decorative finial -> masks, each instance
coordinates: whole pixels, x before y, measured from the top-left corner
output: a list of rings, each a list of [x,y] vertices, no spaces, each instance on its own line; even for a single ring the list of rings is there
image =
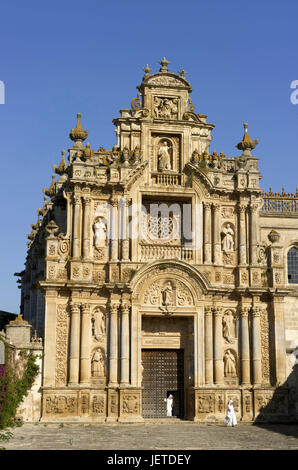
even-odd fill
[[[248,134],[248,124],[246,123],[243,124],[244,128],[244,135],[242,141],[237,144],[236,147],[244,153],[248,155],[250,154],[250,150],[253,150],[255,147],[259,142],[256,138],[253,142],[251,139]]]
[[[178,73],[181,77],[184,77],[185,76],[187,72],[184,70],[179,70]]]
[[[55,175],[52,175],[52,181],[50,186],[47,190],[47,188],[43,188],[43,193],[51,198],[52,198],[52,197],[55,193]]]
[[[159,60],[159,64],[163,67],[161,67],[160,72],[168,72],[167,64],[168,65],[171,63],[164,57],[160,62]]]
[[[62,175],[66,172],[68,166],[65,159],[65,155],[66,151],[64,150],[61,151],[62,156],[61,161],[58,167],[55,165],[52,167],[54,172],[57,174]]]
[[[81,113],[78,113],[77,116],[77,124],[75,129],[71,129],[71,131],[69,135],[70,139],[74,141],[75,143],[74,147],[82,147],[82,142],[87,138],[88,134],[88,130],[84,130],[82,129],[81,120]]]
[[[151,69],[147,63],[146,68],[145,66],[142,70],[145,72],[145,76],[149,75],[151,71]]]

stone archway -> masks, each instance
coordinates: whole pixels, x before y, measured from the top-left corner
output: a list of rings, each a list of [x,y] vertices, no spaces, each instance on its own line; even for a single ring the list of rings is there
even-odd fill
[[[190,404],[194,402],[192,396],[194,387],[199,385],[203,380],[203,358],[204,338],[203,318],[204,312],[203,301],[204,293],[208,286],[208,281],[192,267],[182,262],[175,262],[171,260],[152,264],[143,268],[137,275],[132,284],[132,329],[136,334],[136,339],[131,358],[131,369],[135,372],[134,379],[137,386],[144,389],[143,377],[146,376],[145,390],[146,399],[150,399],[148,376],[148,371],[143,367],[152,367],[150,373],[157,384],[151,386],[155,388],[150,395],[162,400],[162,393],[158,388],[162,388],[161,381],[156,378],[158,374],[154,369],[154,363],[150,364],[148,360],[150,350],[152,357],[157,357],[162,369],[162,363],[170,360],[167,356],[183,357],[183,367],[179,365],[180,369],[172,372],[167,370],[169,385],[164,384],[164,398],[168,398],[165,393],[174,392],[180,401],[179,408],[176,412],[180,417],[193,417],[194,411]],[[157,405],[152,403],[150,407],[157,409]],[[180,382],[176,387],[169,384]],[[145,358],[146,365],[142,363],[142,357]],[[181,382],[181,372],[183,368],[183,379]],[[159,413],[163,406],[159,406]]]

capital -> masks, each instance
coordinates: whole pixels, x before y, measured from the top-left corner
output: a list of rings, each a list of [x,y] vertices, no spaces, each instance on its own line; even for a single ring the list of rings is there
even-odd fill
[[[211,210],[211,206],[213,205],[209,202],[204,202],[204,209],[207,210]]]
[[[261,308],[259,307],[252,307],[251,310],[252,316],[255,317],[260,317],[261,312]]]
[[[122,304],[121,305],[121,311],[122,315],[129,314],[129,307],[130,307],[129,303],[125,302]]]
[[[82,312],[83,314],[87,314],[90,313],[90,304],[86,303],[82,304]]]
[[[70,311],[72,315],[75,314],[79,314],[80,312],[80,304],[78,303],[71,302],[70,305]]]
[[[110,310],[110,314],[112,315],[116,315],[118,313],[118,309],[119,305],[118,303],[110,303],[109,310]]]
[[[85,206],[90,204],[91,202],[91,197],[89,196],[84,196],[83,199],[83,203]]]
[[[220,307],[213,307],[214,315],[217,317],[222,317],[223,311],[224,310]]]
[[[208,316],[212,316],[212,307],[210,306],[206,306],[205,309],[205,315]]]
[[[238,204],[237,207],[238,213],[242,215],[243,214],[245,213],[247,206],[244,204]]]
[[[74,194],[73,197],[73,202],[75,205],[79,205],[81,202],[81,196]]]

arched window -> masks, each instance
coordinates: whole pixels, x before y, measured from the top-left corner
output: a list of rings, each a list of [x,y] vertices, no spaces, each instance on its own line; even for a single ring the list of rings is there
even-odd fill
[[[288,252],[287,258],[288,264],[288,282],[298,284],[298,250],[296,247],[292,247]]]

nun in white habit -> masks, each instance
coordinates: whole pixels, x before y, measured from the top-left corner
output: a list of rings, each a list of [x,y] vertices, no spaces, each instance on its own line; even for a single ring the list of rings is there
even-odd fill
[[[227,426],[233,426],[233,427],[238,424],[237,423],[236,415],[234,410],[233,401],[230,399],[228,403],[227,409],[226,416],[224,421]]]
[[[167,409],[167,416],[172,416],[173,400],[173,395],[170,394],[166,400],[165,398]]]

